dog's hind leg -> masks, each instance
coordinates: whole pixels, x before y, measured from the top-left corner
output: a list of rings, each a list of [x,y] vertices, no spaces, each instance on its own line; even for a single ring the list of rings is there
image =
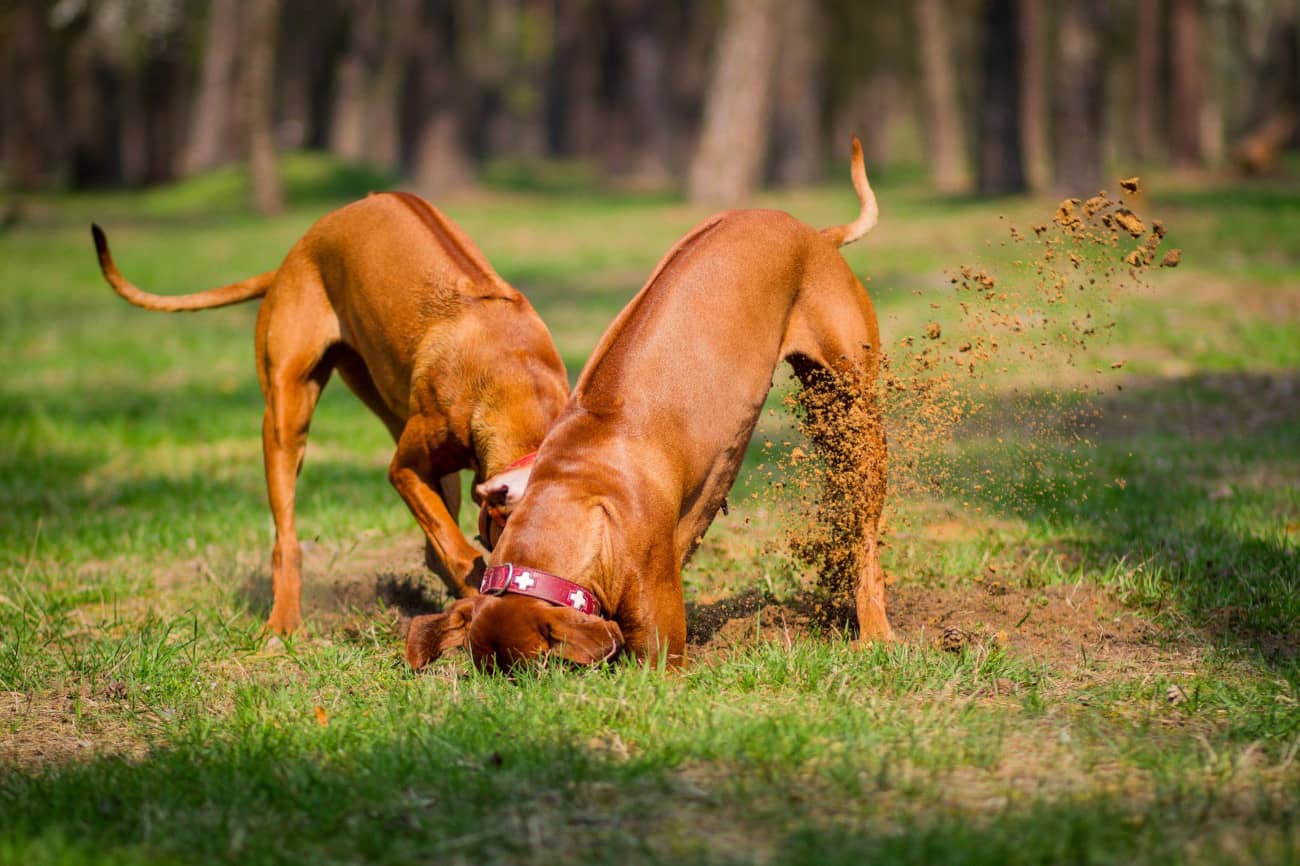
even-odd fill
[[[821,554],[823,574],[833,587],[851,582],[859,630],[863,640],[892,640],[893,633],[886,614],[884,575],[879,553],[879,527],[887,484],[887,447],[883,416],[874,381],[880,365],[879,335],[874,312],[865,292],[846,266],[820,291],[806,292],[793,313],[786,352],[803,386],[808,432],[828,467],[820,515],[828,536]]]
[[[256,346],[260,379],[266,402],[262,435],[268,498],[275,526],[275,541],[272,556],[273,607],[265,628],[278,634],[292,633],[302,624],[300,607],[302,556],[295,521],[296,480],[301,470],[312,415],[332,369],[327,350],[337,337],[337,321],[327,306],[323,308],[311,302],[320,289],[308,288],[286,297],[270,293],[259,314]]]

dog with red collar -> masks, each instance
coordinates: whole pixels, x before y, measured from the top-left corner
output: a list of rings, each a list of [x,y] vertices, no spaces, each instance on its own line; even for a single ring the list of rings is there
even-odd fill
[[[475,490],[484,501],[513,506],[491,556],[492,590],[454,603],[446,612],[413,619],[406,645],[407,662],[418,669],[453,647],[465,645],[480,668],[508,667],[549,654],[587,665],[625,651],[641,659],[679,665],[685,661],[686,620],[680,569],[701,540],[736,476],[779,362],[788,359],[807,388],[831,388],[834,400],[867,401],[880,363],[878,326],[870,298],[837,249],[867,233],[879,214],[855,139],[851,172],[862,210],[852,223],[818,231],[784,213],[767,210],[728,211],[703,222],[670,250],[646,284],[606,331],[534,460],[508,481],[492,477]],[[851,448],[866,495],[858,537],[843,539],[852,549],[857,620],[863,639],[891,640],[876,533],[885,491],[884,430],[875,412],[865,429],[853,431],[871,446]]]

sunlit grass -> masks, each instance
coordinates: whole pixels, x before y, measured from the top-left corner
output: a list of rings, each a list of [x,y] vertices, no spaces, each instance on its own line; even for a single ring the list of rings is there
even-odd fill
[[[25,222],[0,238],[0,333],[7,368],[0,394],[0,862],[522,862],[1275,863],[1298,859],[1300,535],[1299,195],[1282,188],[1188,190],[1154,177],[1148,209],[1165,220],[1185,264],[1103,308],[1116,322],[1110,337],[1068,363],[1022,363],[985,377],[987,410],[932,456],[940,483],[896,487],[885,554],[895,596],[953,598],[949,619],[912,619],[898,646],[853,651],[835,623],[777,630],[764,609],[736,648],[701,650],[698,664],[679,676],[634,666],[583,672],[555,667],[512,680],[478,675],[457,655],[420,677],[404,670],[391,602],[369,596],[305,610],[311,628],[278,650],[262,641],[270,538],[259,443],[261,401],[252,364],[252,305],[182,317],[147,313],[120,302],[98,277],[87,225],[104,225],[124,273],[155,292],[194,291],[273,267],[317,215],[389,180],[309,156],[288,160],[290,212],[265,222],[243,211],[243,176],[231,169],[163,190],[30,201]],[[705,215],[669,194],[621,195],[597,188],[579,166],[534,179],[523,166],[494,166],[486,189],[438,202],[543,314],[574,376],[599,335],[673,241]],[[314,588],[386,574],[425,582],[413,522],[383,476],[392,447],[384,428],[337,382],[317,412],[299,491],[299,531],[316,545],[306,579]],[[935,317],[957,329],[946,270],[976,262],[1018,281],[1008,224],[1025,228],[1050,216],[1054,201],[948,201],[883,172],[879,231],[844,253],[876,299],[889,346]],[[791,436],[778,396],[765,416],[730,505],[685,574],[689,599],[700,602],[755,588],[783,605],[806,589],[808,575],[771,548],[786,513],[758,470]],[[1016,650],[1015,619],[1035,616],[1062,587],[1105,609],[1094,616],[1140,620],[1148,640],[1103,655],[1077,635],[1078,656]],[[817,226],[846,221],[857,207],[845,177],[821,188],[761,197]],[[999,627],[962,612],[1000,582],[1021,606]],[[952,653],[932,644],[950,618],[971,632],[1009,630],[1011,643],[982,632]],[[331,570],[357,546],[376,561]],[[1069,419],[1092,406],[1103,413],[1090,427]]]

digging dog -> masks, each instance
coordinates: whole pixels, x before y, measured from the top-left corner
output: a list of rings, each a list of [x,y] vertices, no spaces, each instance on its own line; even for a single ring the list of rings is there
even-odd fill
[[[483,482],[477,493],[510,520],[501,529],[479,596],[455,602],[444,612],[413,619],[406,642],[406,659],[417,670],[453,647],[466,646],[480,668],[504,668],[551,653],[583,665],[624,653],[674,666],[685,662],[686,623],[680,570],[713,519],[738,472],[778,363],[788,360],[806,389],[821,389],[828,402],[849,407],[866,400],[880,364],[878,324],[867,293],[837,250],[865,235],[877,222],[878,209],[855,138],[850,169],[861,208],[854,222],[818,231],[783,212],[741,209],[714,216],[692,230],[667,253],[645,285],[605,332],[529,472]],[[856,616],[863,640],[892,640],[876,533],[885,491],[885,435],[877,413],[859,412],[868,421],[854,429],[855,443],[820,442],[851,461],[865,492],[856,537],[850,538]]]
[[[484,565],[481,553],[464,537],[456,522],[460,506],[459,470],[472,469],[478,481],[503,473],[516,460],[536,450],[568,396],[565,369],[547,328],[524,296],[506,283],[459,227],[424,199],[403,192],[374,194],[323,216],[301,237],[278,268],[227,286],[193,294],[168,297],[144,292],[126,280],[115,266],[103,230],[92,227],[102,273],[119,295],[136,306],[159,311],[203,310],[262,298],[254,339],[258,377],[265,400],[262,434],[266,481],[276,533],[272,557],[273,607],[266,625],[272,632],[289,633],[301,626],[301,551],[295,524],[295,493],[313,411],[328,379],[335,372],[388,429],[397,446],[387,475],[426,535],[426,561],[456,597],[473,596]]]

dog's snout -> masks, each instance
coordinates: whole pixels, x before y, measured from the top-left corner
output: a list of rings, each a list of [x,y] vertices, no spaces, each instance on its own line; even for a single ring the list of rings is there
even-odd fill
[[[475,501],[484,506],[500,507],[507,504],[510,488],[508,484],[493,480],[478,484],[473,489]]]

